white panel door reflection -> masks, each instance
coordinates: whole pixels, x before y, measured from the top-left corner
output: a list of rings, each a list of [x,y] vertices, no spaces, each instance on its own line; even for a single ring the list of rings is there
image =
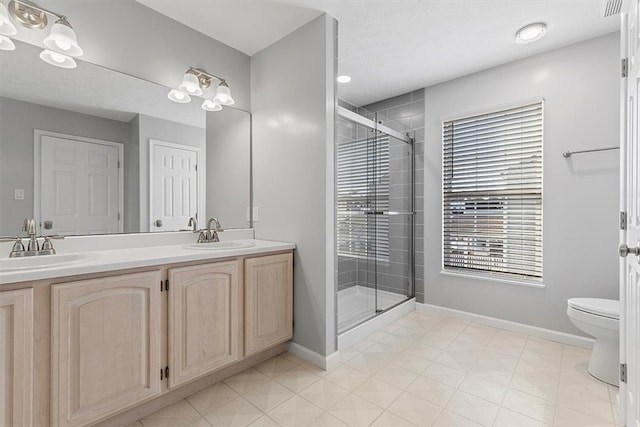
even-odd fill
[[[41,149],[40,162],[40,207],[39,226],[40,234],[79,235],[116,233],[122,231],[122,224],[119,212],[121,194],[120,190],[119,157],[122,144],[107,142],[103,143],[82,141],[77,139],[45,135],[40,138]]]
[[[150,148],[151,160],[150,175],[150,231],[154,232],[173,231],[188,229],[189,217],[197,217],[198,197],[198,178],[197,165],[199,152],[198,148],[156,141],[150,141]]]

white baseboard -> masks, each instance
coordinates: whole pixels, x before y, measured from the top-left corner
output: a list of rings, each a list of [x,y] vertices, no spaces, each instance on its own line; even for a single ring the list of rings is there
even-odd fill
[[[411,312],[415,310],[416,305],[414,297],[393,308],[339,335],[338,336],[338,350],[344,350],[363,340],[372,334],[382,329]]]
[[[289,343],[288,351],[293,354],[308,362],[325,370],[333,369],[340,361],[339,352],[337,351],[331,354],[324,356],[294,342]]]
[[[428,304],[416,303],[416,310],[452,317],[502,329],[526,334],[566,344],[589,349],[593,348],[594,340],[591,338],[574,335],[562,332],[528,325],[496,318],[481,315],[453,309],[445,307]]]

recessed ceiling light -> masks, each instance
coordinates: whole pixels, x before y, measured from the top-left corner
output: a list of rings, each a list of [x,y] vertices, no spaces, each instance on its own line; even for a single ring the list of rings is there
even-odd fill
[[[348,83],[351,81],[351,77],[347,75],[341,75],[337,77],[337,81],[340,83]]]
[[[540,39],[545,35],[546,31],[546,24],[542,23],[534,23],[526,26],[522,28],[516,32],[516,42],[520,44],[524,44],[529,43],[536,41]]]

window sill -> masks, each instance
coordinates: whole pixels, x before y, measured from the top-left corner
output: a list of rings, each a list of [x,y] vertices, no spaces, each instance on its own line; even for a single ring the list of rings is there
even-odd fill
[[[538,288],[546,288],[546,285],[542,281],[525,280],[511,279],[503,278],[487,275],[467,273],[463,273],[441,270],[440,274],[445,276],[458,277],[492,282],[497,283],[519,286]]]

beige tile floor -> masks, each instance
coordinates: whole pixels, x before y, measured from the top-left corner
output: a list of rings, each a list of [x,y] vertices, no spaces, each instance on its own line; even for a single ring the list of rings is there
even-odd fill
[[[451,318],[416,312],[412,312],[361,343],[341,353],[341,363],[329,371],[323,371],[289,353],[284,353],[134,423],[135,427],[282,426],[485,426],[508,427],[551,426],[566,427],[617,426],[614,404],[618,389],[595,380],[586,371],[590,352],[584,349]]]

